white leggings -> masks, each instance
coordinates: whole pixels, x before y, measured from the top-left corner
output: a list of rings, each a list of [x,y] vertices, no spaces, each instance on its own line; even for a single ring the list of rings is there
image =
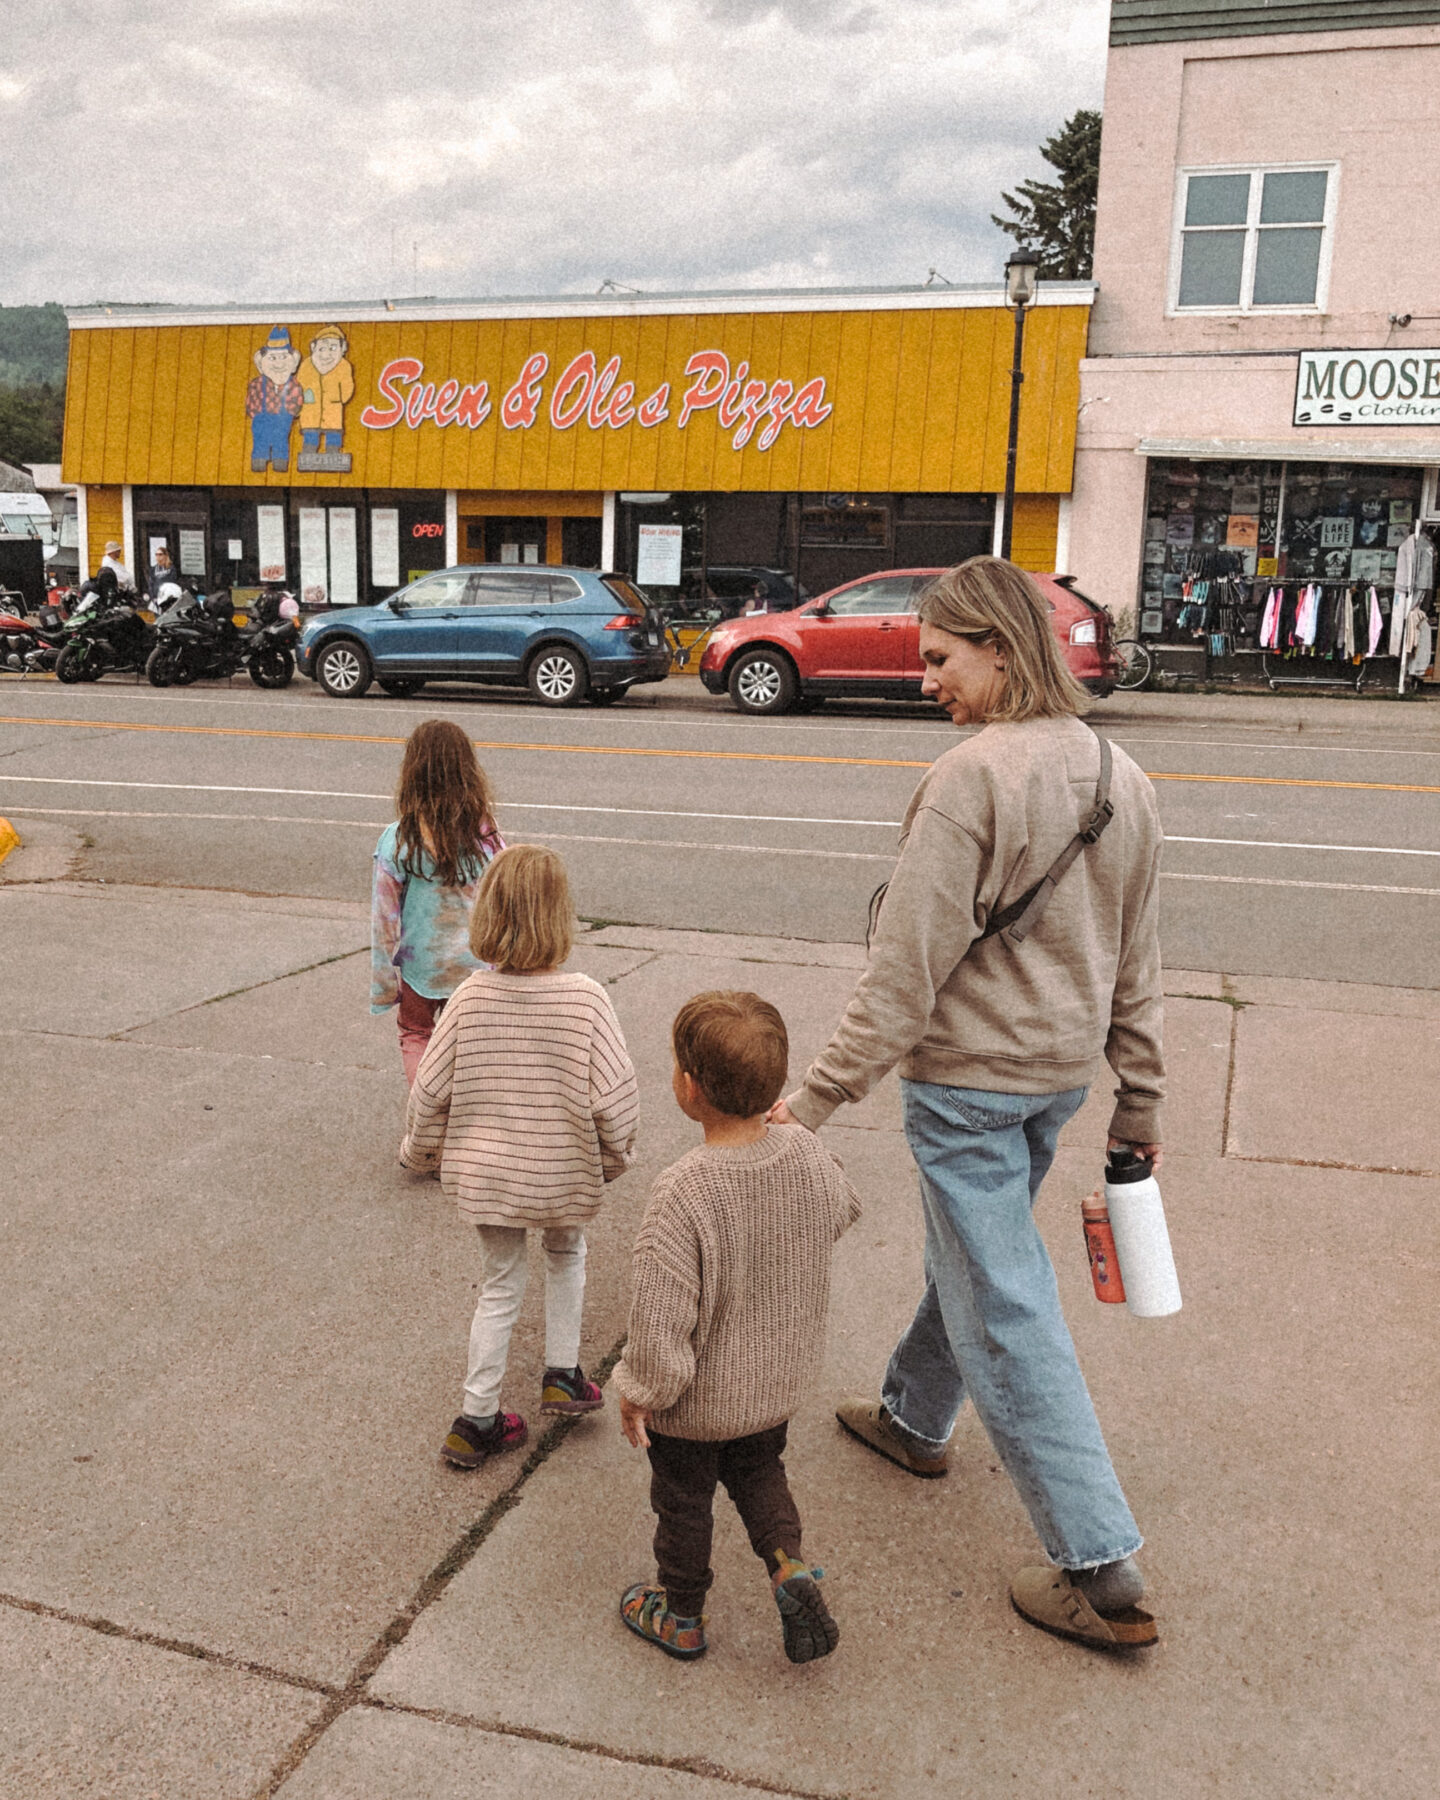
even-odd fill
[[[463,1410],[468,1417],[484,1418],[497,1413],[513,1328],[521,1306],[527,1282],[527,1234],[526,1229],[478,1225],[485,1258],[485,1272],[471,1328]],[[542,1236],[546,1262],[546,1368],[572,1368],[578,1364],[585,1278],[586,1240],[580,1227],[546,1227]]]

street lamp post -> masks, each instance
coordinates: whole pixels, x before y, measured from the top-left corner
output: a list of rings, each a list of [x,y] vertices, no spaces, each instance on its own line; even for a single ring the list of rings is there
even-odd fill
[[[1021,388],[1024,378],[1022,366],[1026,310],[1035,300],[1038,282],[1037,271],[1038,259],[1034,252],[1024,248],[1017,248],[1005,265],[1006,303],[1014,312],[1015,322],[1005,489],[1003,505],[1000,555],[1008,560],[1011,554]]]

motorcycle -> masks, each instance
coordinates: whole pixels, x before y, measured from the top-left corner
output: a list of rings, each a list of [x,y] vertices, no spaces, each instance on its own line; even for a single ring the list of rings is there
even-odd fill
[[[64,642],[65,615],[58,605],[46,604],[33,617],[0,604],[0,666],[19,673],[38,673],[53,668]]]
[[[253,606],[246,625],[236,628],[231,593],[224,588],[202,598],[166,584],[157,597],[163,604],[156,626],[156,641],[144,668],[153,686],[188,685],[197,679],[228,679],[243,667],[257,687],[278,688],[288,685],[294,674],[293,644],[298,640],[298,607],[284,590],[268,584]]]
[[[154,630],[139,616],[134,593],[120,591],[112,570],[105,570],[81,586],[79,603],[63,626],[64,642],[55,661],[55,674],[62,684],[97,680],[106,673],[143,670],[154,643]]]

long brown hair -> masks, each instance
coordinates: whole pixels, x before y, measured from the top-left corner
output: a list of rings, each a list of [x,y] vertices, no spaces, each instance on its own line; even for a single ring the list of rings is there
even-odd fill
[[[482,838],[495,831],[491,787],[468,737],[459,725],[443,719],[429,719],[416,726],[406,742],[396,791],[397,833],[397,861],[407,874],[420,874],[419,859],[428,853],[433,863],[432,877],[446,887],[460,887],[475,877],[482,863]]]
[[[917,609],[919,619],[953,635],[979,641],[993,641],[1004,650],[1005,677],[1001,701],[986,715],[987,722],[1020,722],[1028,719],[1079,714],[1089,709],[1091,698],[1068,671],[1051,623],[1049,605],[1035,581],[1011,561],[978,555],[936,577],[922,592]]]

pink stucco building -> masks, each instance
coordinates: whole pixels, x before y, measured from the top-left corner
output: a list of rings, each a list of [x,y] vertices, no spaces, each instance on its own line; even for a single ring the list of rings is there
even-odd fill
[[[1113,0],[1094,265],[1098,291],[1083,368],[1069,563],[1084,588],[1136,623],[1175,662],[1233,671],[1258,654],[1265,603],[1273,589],[1319,583],[1332,613],[1346,590],[1375,591],[1388,614],[1402,544],[1422,520],[1440,519],[1440,209],[1434,198],[1440,158],[1440,5],[1391,0]],[[1282,659],[1298,677],[1347,679],[1355,658],[1340,641]],[[1195,590],[1203,581],[1209,616],[1195,610]]]

